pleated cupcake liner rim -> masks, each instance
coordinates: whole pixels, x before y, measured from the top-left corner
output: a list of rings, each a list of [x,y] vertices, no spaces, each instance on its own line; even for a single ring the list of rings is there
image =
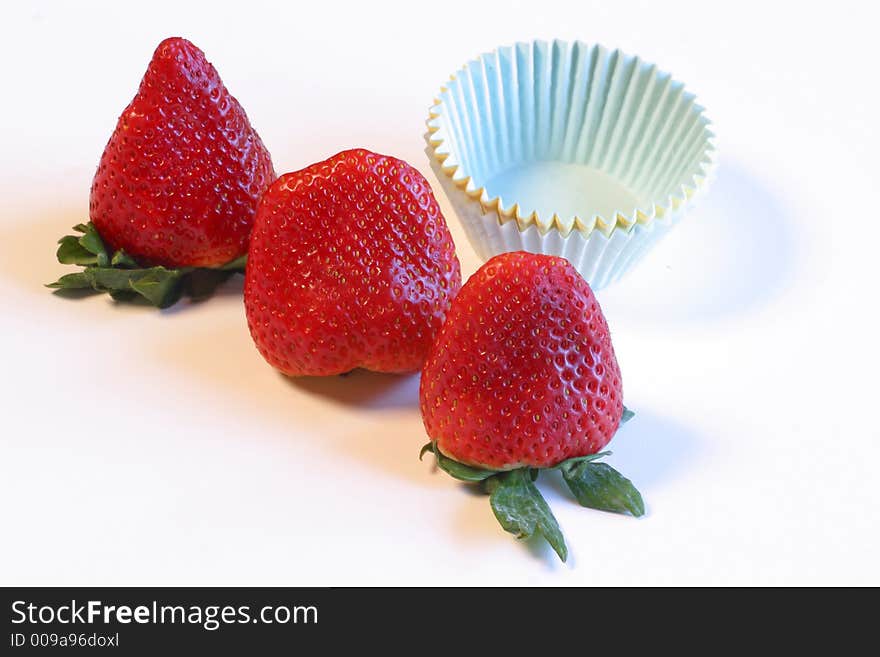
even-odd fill
[[[446,140],[436,136],[441,129],[439,121],[444,117],[442,96],[450,90],[444,84],[430,109],[426,124],[429,156],[436,171],[465,195],[470,202],[479,204],[481,215],[494,215],[501,226],[514,222],[520,233],[534,227],[542,236],[555,232],[566,238],[574,230],[586,239],[596,230],[608,239],[616,232],[630,233],[636,225],[646,227],[658,220],[662,223],[672,223],[673,215],[679,215],[684,206],[707,187],[717,166],[717,143],[715,135],[707,129],[711,122],[705,115],[704,108],[693,102],[689,111],[703,128],[702,138],[704,145],[696,164],[698,170],[676,185],[675,190],[661,199],[627,213],[617,211],[611,219],[596,213],[586,220],[576,215],[573,220],[561,218],[556,212],[548,219],[535,210],[527,215],[517,201],[506,207],[501,196],[490,197],[485,185],[478,185],[462,163],[455,158]],[[466,74],[471,66],[479,66],[484,59],[498,55],[503,46],[471,60],[449,78],[454,83],[460,75]],[[682,97],[686,103],[692,101],[694,96],[684,90],[684,86],[668,74],[652,66],[656,78],[666,77],[671,85],[682,87]],[[536,41],[531,43],[520,42],[507,48],[512,51],[519,47],[533,48],[567,44],[559,41],[552,42]],[[589,46],[580,42],[573,42],[583,49],[597,48],[606,51],[601,45]],[[610,57],[628,57],[621,50],[610,51]],[[647,63],[636,57],[635,62]]]
[[[682,218],[705,194],[705,185],[689,200],[688,207],[680,206],[678,210],[668,212],[663,218],[646,224],[636,224],[627,231],[615,230],[609,236],[597,230],[588,235],[576,232],[568,235],[556,230],[541,232],[535,224],[522,228],[514,221],[498,222],[493,214],[482,215],[478,204],[469,201],[464,191],[443,177],[438,161],[431,161],[431,167],[459,215],[465,234],[479,257],[484,261],[500,253],[522,250],[567,258],[596,291],[602,289],[618,280],[638,263]],[[708,172],[707,185],[711,182],[715,170]],[[430,156],[430,146],[425,151]]]

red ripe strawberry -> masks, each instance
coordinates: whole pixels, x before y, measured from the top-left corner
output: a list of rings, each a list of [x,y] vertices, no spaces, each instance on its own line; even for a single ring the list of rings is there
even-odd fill
[[[632,415],[623,407],[621,376],[604,316],[588,284],[566,259],[516,251],[490,259],[467,281],[454,301],[422,370],[420,398],[424,424],[432,441],[422,449],[434,452],[442,469],[460,480],[482,483],[501,526],[520,537],[543,534],[564,561],[567,555],[563,537],[549,508],[534,483],[540,469],[558,468],[577,499],[584,506],[639,515],[645,511],[640,495],[630,482],[606,464],[596,462],[621,423]]]
[[[275,177],[270,156],[239,103],[227,91],[214,67],[207,62],[202,51],[183,38],[168,38],[158,45],[136,96],[122,114],[102,156],[91,190],[90,219],[111,250],[123,249],[141,265],[212,267],[222,265],[244,254],[259,197]]]
[[[249,328],[259,350],[271,365],[291,376],[340,374],[359,367],[382,372],[405,372],[419,369],[461,283],[460,269],[450,233],[427,181],[418,171],[399,159],[360,149],[345,151],[302,170],[282,176],[265,192],[258,209],[249,248],[244,295]]]
[[[484,265],[462,289],[424,367],[421,388],[421,405],[426,429],[444,454],[462,463],[500,471],[524,466],[548,467],[573,457],[597,453],[609,442],[618,427],[623,411],[621,377],[605,318],[588,284],[564,258],[516,252],[499,255]]]

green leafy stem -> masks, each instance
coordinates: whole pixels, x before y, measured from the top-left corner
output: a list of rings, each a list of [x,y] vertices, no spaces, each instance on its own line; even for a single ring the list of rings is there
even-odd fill
[[[246,256],[238,258],[218,268],[187,267],[179,268],[168,268],[161,266],[143,267],[124,251],[120,249],[110,254],[93,223],[74,225],[75,235],[66,235],[60,239],[56,255],[59,263],[83,266],[82,271],[64,275],[46,287],[64,290],[84,290],[109,294],[114,300],[123,301],[142,299],[159,308],[168,308],[185,295],[195,300],[200,300],[211,296],[219,285],[235,274],[245,272]]]
[[[562,532],[549,506],[534,483],[542,470],[558,470],[578,503],[585,507],[618,513],[627,513],[635,517],[644,516],[645,510],[641,495],[632,482],[607,464],[597,461],[611,452],[603,452],[569,459],[549,468],[525,467],[503,471],[479,468],[461,463],[443,454],[433,440],[421,448],[420,459],[429,452],[434,454],[439,468],[456,479],[481,486],[490,497],[490,504],[495,516],[505,531],[512,533],[518,538],[528,538],[535,535],[543,536],[564,563],[567,558],[567,549]],[[634,413],[625,408],[621,424],[632,418]]]

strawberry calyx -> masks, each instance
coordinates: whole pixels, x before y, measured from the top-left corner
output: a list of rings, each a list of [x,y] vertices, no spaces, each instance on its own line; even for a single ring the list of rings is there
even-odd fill
[[[562,532],[546,501],[535,485],[531,468],[519,468],[494,475],[484,482],[484,490],[490,495],[490,504],[496,518],[504,529],[518,538],[528,538],[538,533],[545,538],[563,562],[567,560],[568,552]]]
[[[59,263],[83,266],[81,271],[64,275],[46,287],[62,290],[83,290],[100,293],[106,292],[116,301],[144,300],[159,308],[166,308],[174,304],[184,295],[194,300],[200,300],[210,297],[219,285],[236,273],[245,273],[246,255],[217,268],[192,267],[168,268],[161,266],[144,267],[122,249],[110,253],[94,225],[90,223],[77,225],[72,228],[79,235],[66,235],[60,239],[56,255]]]
[[[509,470],[495,470],[476,467],[458,462],[442,453],[434,440],[421,447],[419,458],[430,452],[435,455],[437,466],[455,479],[480,486],[490,497],[490,504],[496,518],[504,529],[518,538],[529,538],[535,535],[543,536],[564,563],[567,558],[567,549],[563,535],[549,506],[534,483],[543,470],[558,470],[580,506],[639,517],[645,514],[644,501],[632,482],[606,463],[597,461],[612,453],[607,451],[568,459],[548,468],[521,467]],[[620,425],[633,417],[634,413],[625,408]]]

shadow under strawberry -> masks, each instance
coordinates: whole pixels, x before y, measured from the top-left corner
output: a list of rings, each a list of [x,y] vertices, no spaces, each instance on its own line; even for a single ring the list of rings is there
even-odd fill
[[[195,301],[206,299],[213,295],[219,286],[235,274],[244,274],[246,255],[217,268],[190,267],[170,268],[162,266],[143,266],[123,250],[109,252],[93,224],[89,223],[74,226],[75,235],[66,235],[60,239],[56,255],[59,263],[82,266],[80,271],[65,275],[46,286],[57,290],[64,296],[76,298],[97,293],[108,293],[115,301],[135,301],[161,308],[168,308],[185,296]]]
[[[340,375],[324,377],[290,377],[283,374],[279,374],[288,384],[311,395],[322,397],[344,406],[349,406],[372,410],[379,410],[395,408],[407,408],[418,409],[419,403],[418,395],[419,379],[416,374],[394,374],[373,372],[360,368]]]
[[[548,468],[524,467],[503,471],[480,468],[460,463],[444,455],[433,441],[423,446],[420,452],[420,460],[429,452],[435,455],[437,467],[456,479],[471,484],[489,496],[492,511],[504,530],[521,539],[543,537],[564,563],[569,556],[562,532],[549,506],[535,484],[542,472],[553,470],[559,472],[571,493],[580,505],[588,508],[640,517],[646,512],[641,495],[632,482],[600,459],[612,453],[607,451],[568,459]],[[621,421],[621,426],[635,415],[626,408]]]

